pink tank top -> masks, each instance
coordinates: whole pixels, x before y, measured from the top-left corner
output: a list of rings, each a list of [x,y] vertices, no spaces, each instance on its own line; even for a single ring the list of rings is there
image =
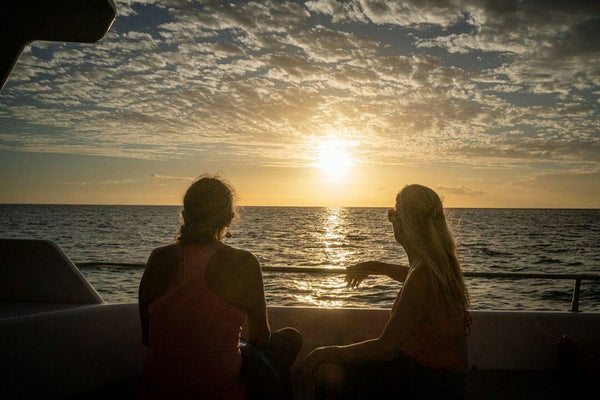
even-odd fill
[[[245,387],[239,375],[242,363],[239,341],[246,313],[217,296],[207,285],[204,276],[207,263],[211,256],[226,245],[220,242],[206,244],[178,246],[180,268],[178,276],[165,293],[149,306],[149,346],[144,368],[146,377],[154,392],[170,396],[194,395],[203,398],[213,398],[242,399],[246,397]]]
[[[466,310],[463,315],[436,322],[423,322],[414,334],[406,341],[402,347],[404,353],[420,364],[433,369],[461,372],[467,372],[467,367],[465,358],[457,346],[456,339],[457,332],[462,332],[465,336],[469,334],[470,326],[470,316]]]
[[[415,331],[402,346],[402,351],[415,361],[424,366],[434,369],[460,372],[464,372],[468,369],[465,360],[465,355],[463,355],[456,342],[458,335],[468,336],[470,333],[471,317],[466,308],[463,312],[447,319],[435,322],[429,322],[425,321],[421,322]],[[399,293],[392,308],[392,312],[396,307],[400,297]]]

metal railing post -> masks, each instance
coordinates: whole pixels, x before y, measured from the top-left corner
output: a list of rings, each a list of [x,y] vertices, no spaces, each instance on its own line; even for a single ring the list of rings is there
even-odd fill
[[[573,295],[571,305],[571,312],[578,312],[579,310],[579,304],[580,292],[581,280],[582,279],[579,278],[575,279],[575,282],[573,290]]]

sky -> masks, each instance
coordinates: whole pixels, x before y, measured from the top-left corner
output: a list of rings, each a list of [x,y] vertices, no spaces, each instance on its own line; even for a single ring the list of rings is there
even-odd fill
[[[378,1],[356,0],[229,2],[174,0],[116,0],[118,16],[107,35],[95,44],[33,42],[26,47],[0,96],[0,203],[105,204],[181,204],[184,191],[199,174],[219,175],[234,185],[240,205],[321,206],[393,206],[396,193],[405,185],[418,182],[438,191],[446,207],[600,208],[600,6],[586,1],[502,1],[442,0]]]

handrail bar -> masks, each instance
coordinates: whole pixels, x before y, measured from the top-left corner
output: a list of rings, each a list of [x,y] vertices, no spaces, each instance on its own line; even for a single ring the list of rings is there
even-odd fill
[[[576,279],[587,280],[600,280],[600,274],[578,273],[570,273],[566,274],[560,273],[532,273],[510,272],[486,272],[464,271],[462,276],[467,277],[498,278],[517,279],[555,279],[572,280]],[[344,274],[348,273],[346,268],[336,267],[327,267],[323,268],[313,267],[274,267],[262,266],[261,270],[265,272],[303,273],[331,274],[329,275]],[[144,268],[147,264],[141,263],[98,262],[82,262],[75,265],[79,268],[88,268],[100,266],[140,268]],[[383,275],[373,273],[371,275]]]
[[[89,268],[101,266],[118,267],[141,268],[145,268],[147,264],[143,263],[133,263],[111,262],[93,261],[91,262],[78,262],[74,264],[79,268]]]
[[[600,281],[600,274],[576,273],[563,274],[559,273],[532,273],[510,272],[483,272],[465,271],[462,276],[467,277],[492,278],[521,279],[539,279],[562,280],[575,280],[570,311],[575,312],[579,312],[579,303],[582,280]],[[346,268],[334,267],[319,268],[313,267],[271,267],[263,266],[261,271],[268,272],[301,273],[310,273],[336,275],[348,273]],[[75,263],[78,268],[87,268],[101,266],[135,268],[144,268],[147,264],[137,263],[94,262]],[[382,274],[368,274],[371,275],[384,275]]]

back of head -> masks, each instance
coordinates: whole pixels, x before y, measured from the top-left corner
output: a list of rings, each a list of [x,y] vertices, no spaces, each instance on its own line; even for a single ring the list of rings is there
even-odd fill
[[[233,188],[223,179],[210,176],[201,176],[186,191],[183,202],[184,209],[182,213],[183,222],[176,240],[182,244],[207,242],[213,240],[221,240],[235,215]]]
[[[416,184],[404,186],[396,198],[396,209],[401,219],[405,237],[412,247],[426,264],[432,278],[433,289],[441,294],[452,304],[467,308],[469,303],[468,294],[465,286],[457,256],[456,245],[448,226],[441,200],[437,193],[428,187]]]

